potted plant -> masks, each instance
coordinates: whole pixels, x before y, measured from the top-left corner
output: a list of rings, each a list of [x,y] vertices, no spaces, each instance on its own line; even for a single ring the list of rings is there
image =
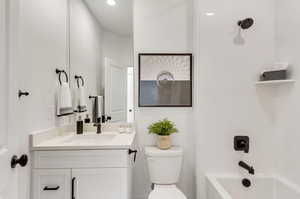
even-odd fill
[[[157,122],[151,124],[148,128],[150,134],[154,134],[158,135],[158,143],[157,141],[158,148],[165,150],[170,148],[171,146],[171,144],[170,135],[179,131],[175,128],[175,124],[167,119],[164,119]]]

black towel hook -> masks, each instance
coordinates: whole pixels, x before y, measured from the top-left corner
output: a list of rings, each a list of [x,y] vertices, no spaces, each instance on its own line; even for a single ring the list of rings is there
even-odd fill
[[[23,96],[29,96],[30,93],[26,91],[19,90],[18,93],[18,97],[21,98]]]
[[[68,83],[68,75],[65,70],[62,70],[56,69],[56,72],[59,76],[59,82],[61,86],[62,84],[61,76],[62,72],[64,75],[65,73],[66,83]]]
[[[75,80],[76,78],[78,89],[80,87],[79,80],[81,80],[81,85],[84,86],[84,80],[82,76],[75,75]]]

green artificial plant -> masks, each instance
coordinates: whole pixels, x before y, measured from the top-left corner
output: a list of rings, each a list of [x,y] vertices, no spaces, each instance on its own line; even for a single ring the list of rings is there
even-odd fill
[[[179,131],[175,128],[175,124],[167,119],[164,119],[157,122],[151,124],[148,128],[150,134],[156,134],[160,136],[168,136],[174,133],[178,132]]]

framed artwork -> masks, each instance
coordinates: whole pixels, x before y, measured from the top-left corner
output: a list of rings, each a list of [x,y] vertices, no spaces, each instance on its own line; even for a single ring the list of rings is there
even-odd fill
[[[192,107],[192,54],[163,54],[158,53],[154,54],[150,53],[140,53],[139,56],[139,107]]]

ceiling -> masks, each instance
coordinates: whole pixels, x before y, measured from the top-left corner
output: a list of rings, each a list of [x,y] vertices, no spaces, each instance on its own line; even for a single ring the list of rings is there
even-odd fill
[[[108,31],[113,32],[120,35],[129,36],[133,34],[133,0],[115,0],[117,5],[113,6],[109,6],[106,2],[106,0],[85,0],[87,4],[87,5],[91,11],[98,20],[102,27],[103,28]]]

